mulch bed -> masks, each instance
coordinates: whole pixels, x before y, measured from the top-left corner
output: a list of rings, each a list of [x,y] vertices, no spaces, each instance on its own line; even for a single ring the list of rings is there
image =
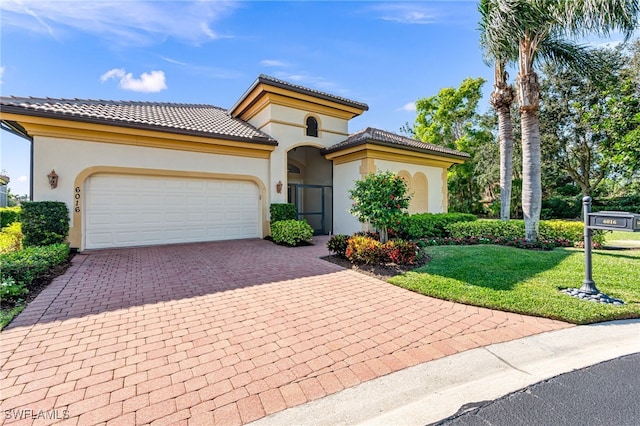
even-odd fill
[[[430,261],[430,257],[425,254],[412,265],[398,265],[394,263],[378,264],[352,264],[349,260],[333,255],[322,257],[323,260],[339,265],[347,269],[351,269],[357,272],[377,278],[381,280],[386,281],[390,278],[418,268],[425,265]]]

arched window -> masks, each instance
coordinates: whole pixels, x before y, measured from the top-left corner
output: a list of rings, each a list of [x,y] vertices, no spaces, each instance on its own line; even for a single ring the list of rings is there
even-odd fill
[[[306,120],[306,134],[307,136],[318,137],[318,123],[317,119],[311,116],[308,116]]]

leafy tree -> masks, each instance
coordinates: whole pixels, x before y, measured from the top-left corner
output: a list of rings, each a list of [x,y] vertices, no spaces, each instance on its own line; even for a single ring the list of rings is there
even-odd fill
[[[518,74],[516,80],[519,107],[522,119],[523,182],[522,199],[526,239],[531,242],[537,239],[541,209],[542,190],[541,179],[541,143],[538,112],[540,99],[538,76],[533,66],[538,62],[557,62],[573,66],[577,70],[598,70],[597,64],[588,53],[588,49],[573,42],[569,38],[593,34],[608,35],[610,31],[621,30],[628,38],[636,30],[640,5],[637,0],[488,0],[483,37],[491,44],[491,51],[503,49],[511,53],[516,45],[518,49]]]
[[[461,84],[459,88],[442,88],[437,95],[421,99],[416,102],[417,115],[413,129],[416,139],[430,143],[469,153],[472,158],[464,163],[452,166],[448,178],[449,200],[450,208],[454,211],[474,213],[482,213],[482,207],[480,201],[483,191],[475,180],[476,164],[473,154],[486,143],[493,141],[493,137],[487,127],[483,125],[483,118],[477,112],[478,103],[482,96],[481,89],[485,81],[481,78],[466,78]]]
[[[640,140],[636,139],[631,145],[627,144],[639,127],[640,121],[640,101],[637,96],[638,86],[631,80],[625,64],[628,60],[619,49],[603,49],[593,53],[601,57],[601,62],[610,68],[605,76],[596,79],[588,76],[580,76],[565,67],[553,64],[545,65],[541,86],[542,98],[540,116],[542,142],[551,164],[557,164],[580,189],[583,195],[592,195],[605,178],[613,173],[618,176],[638,174],[640,162]]]
[[[463,139],[468,137],[475,123],[477,105],[482,96],[481,89],[486,80],[480,78],[465,78],[459,88],[442,88],[437,95],[417,100],[416,105],[417,116],[413,130],[416,138],[424,142],[440,145],[453,149],[457,149],[464,144]]]
[[[363,223],[370,222],[380,233],[380,239],[383,244],[388,240],[387,229],[391,226],[396,225],[407,212],[411,197],[407,193],[407,184],[402,178],[392,172],[387,171],[370,174],[363,179],[355,182],[354,188],[349,191],[350,197],[354,202],[349,212],[358,217],[359,221]]]

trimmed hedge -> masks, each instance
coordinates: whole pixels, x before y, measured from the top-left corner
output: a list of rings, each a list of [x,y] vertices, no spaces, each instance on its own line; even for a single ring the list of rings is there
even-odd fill
[[[4,228],[10,225],[15,222],[19,222],[22,211],[22,208],[18,206],[14,207],[10,207],[0,208],[0,228]]]
[[[313,228],[308,224],[306,220],[283,220],[271,224],[271,236],[274,242],[278,244],[282,244],[291,246],[295,246],[304,241],[309,241],[313,235]]]
[[[422,238],[444,237],[449,236],[448,226],[454,223],[463,222],[472,222],[477,220],[477,216],[471,214],[461,213],[440,213],[436,214],[428,213],[421,213],[406,217],[400,222],[398,234],[403,238],[414,240]]]
[[[297,212],[294,204],[288,203],[274,203],[270,205],[270,215],[272,224],[280,221],[289,220],[297,220]]]
[[[64,244],[55,244],[47,246],[30,247],[0,255],[0,270],[3,281],[8,278],[12,278],[17,284],[23,284],[27,287],[36,279],[47,273],[50,269],[67,261],[69,257],[70,250],[68,245]]]
[[[38,202],[27,202],[23,204],[22,219],[22,231],[24,235],[23,245],[26,247],[35,246],[45,246],[53,244],[64,243],[68,235],[69,229],[69,212],[65,203],[56,201],[40,201]]]
[[[493,220],[483,220],[481,221],[451,224],[448,228],[452,238],[463,238],[476,237],[504,239],[520,239],[525,237],[524,220],[513,220],[509,221]],[[584,241],[584,230],[582,222],[554,220],[552,221],[541,221],[539,228],[539,239],[544,240],[566,240],[574,244],[579,243]],[[600,232],[593,232],[593,243],[600,246],[604,241],[604,234]]]

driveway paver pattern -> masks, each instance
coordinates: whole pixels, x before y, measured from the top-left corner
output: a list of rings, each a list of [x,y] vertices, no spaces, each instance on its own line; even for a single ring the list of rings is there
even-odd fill
[[[562,322],[478,308],[425,297],[319,259],[327,254],[326,237],[316,237],[314,246],[285,248],[260,239],[109,250],[89,251],[74,256],[72,267],[42,292],[0,335],[0,406],[5,424],[141,424],[229,425],[244,424],[282,410],[311,401],[392,372],[469,349],[571,326]]]

